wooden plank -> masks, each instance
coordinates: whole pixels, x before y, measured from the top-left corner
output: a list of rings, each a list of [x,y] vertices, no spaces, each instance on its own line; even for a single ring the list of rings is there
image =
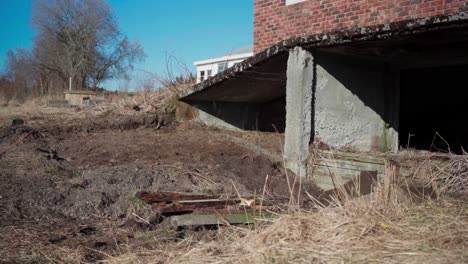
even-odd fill
[[[184,193],[174,192],[139,192],[135,194],[137,198],[148,203],[168,202],[186,200],[195,200],[216,199],[220,197],[218,196],[209,195],[203,194]]]
[[[171,213],[182,212],[193,211],[199,209],[221,209],[226,208],[229,206],[237,205],[237,201],[227,200],[217,200],[213,201],[206,202],[186,203],[179,203],[179,202],[167,204],[163,203],[152,204],[152,208],[163,214],[166,213]]]
[[[175,201],[179,203],[186,204],[201,203],[209,205],[210,204],[219,203],[221,202],[227,204],[235,204],[240,203],[240,200],[238,199],[203,199],[199,200],[183,200]]]
[[[227,214],[223,215],[219,214],[206,214],[202,215],[194,214],[173,216],[169,218],[170,224],[175,227],[190,226],[218,225],[233,224],[252,224],[258,217],[254,217],[254,215],[249,213],[245,214]],[[271,218],[274,216],[271,214],[263,214],[262,218]]]

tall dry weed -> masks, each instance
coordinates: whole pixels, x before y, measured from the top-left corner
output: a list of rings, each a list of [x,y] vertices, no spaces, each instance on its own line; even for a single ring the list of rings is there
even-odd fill
[[[258,222],[255,229],[239,227],[229,227],[220,229],[214,240],[190,241],[184,240],[179,244],[152,251],[129,248],[128,253],[118,257],[108,258],[107,263],[264,263],[423,263],[462,263],[468,260],[466,251],[468,234],[468,210],[466,205],[460,201],[443,198],[436,201],[426,200],[422,203],[415,203],[401,192],[405,189],[400,184],[397,165],[389,163],[381,180],[377,182],[371,195],[355,198],[343,189],[337,191],[337,195],[331,198],[331,205],[324,207],[318,203],[310,210],[292,210],[276,219]]]

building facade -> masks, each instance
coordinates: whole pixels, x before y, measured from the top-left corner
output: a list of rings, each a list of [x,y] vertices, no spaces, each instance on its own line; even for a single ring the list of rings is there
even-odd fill
[[[441,15],[455,14],[468,11],[468,1],[464,0],[331,0],[327,1],[307,0],[256,0],[254,4],[254,52],[257,53],[281,41],[295,37],[304,37],[321,33],[356,28],[360,28],[422,18],[435,17]]]
[[[248,46],[243,48],[230,52],[220,57],[206,60],[199,61],[193,62],[197,69],[197,84],[219,73],[252,56],[253,54],[253,46]]]

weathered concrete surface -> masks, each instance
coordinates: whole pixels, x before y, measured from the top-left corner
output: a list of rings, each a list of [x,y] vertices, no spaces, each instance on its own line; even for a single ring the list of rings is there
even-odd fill
[[[330,190],[342,185],[357,177],[363,171],[376,171],[379,178],[382,179],[385,174],[386,163],[390,162],[398,164],[399,168],[399,177],[406,178],[410,181],[418,178],[426,178],[431,166],[433,167],[446,167],[450,162],[450,157],[447,155],[439,155],[419,153],[415,153],[409,158],[407,157],[403,159],[397,155],[378,153],[373,154],[367,153],[358,153],[338,151],[318,150],[315,154],[318,158],[313,167],[308,169],[313,170],[313,178],[318,187],[324,190]]]
[[[286,53],[278,54],[269,54],[268,61],[264,63],[259,59],[256,65],[249,68],[242,68],[241,72],[237,72],[236,76],[220,82],[213,82],[220,76],[211,78],[212,86],[206,86],[202,91],[191,93],[181,99],[181,101],[188,103],[196,109],[196,120],[207,125],[233,130],[241,129],[246,130],[275,131],[275,127],[280,132],[284,132],[285,108],[286,64],[288,58]],[[196,85],[197,87],[206,82]]]
[[[284,95],[285,84],[286,80],[286,65],[288,54],[281,49],[264,56],[255,59],[254,64],[249,64],[251,58],[232,67],[223,72],[212,77],[188,89],[181,94],[181,100],[189,103],[195,101],[210,101],[262,103],[270,101]],[[232,75],[227,74],[231,72]]]
[[[195,120],[206,125],[232,130],[274,131],[276,129],[280,132],[284,132],[285,103],[283,97],[266,103],[244,103],[222,102],[210,102],[204,101],[192,102],[193,108],[196,112],[195,116]]]
[[[194,103],[194,107],[198,110],[196,118],[197,121],[209,126],[212,126],[230,130],[257,130],[259,119],[260,106],[257,104],[239,103],[217,102],[208,102],[201,101]]]
[[[199,109],[198,112],[197,116],[195,119],[196,121],[205,125],[220,128],[229,130],[238,131],[242,130],[242,128],[230,124],[224,120]]]
[[[320,158],[316,160],[314,167],[310,169],[314,171],[312,176],[315,184],[323,190],[331,190],[348,182],[357,176],[363,171],[377,171],[380,178],[384,174],[386,157],[382,155],[375,155],[346,152],[321,150],[317,150],[317,154]]]
[[[312,91],[314,76],[314,59],[311,53],[299,47],[296,47],[289,52],[287,68],[286,101],[286,124],[285,135],[284,156],[286,167],[301,176],[307,176],[307,164],[309,157],[309,146],[311,141],[312,123]]]
[[[275,45],[232,67],[227,70],[208,79],[188,89],[181,94],[181,100],[187,101],[192,100],[200,100],[198,93],[206,93],[209,97],[213,97],[212,93],[217,96],[221,97],[222,92],[215,92],[212,90],[224,90],[226,85],[222,82],[235,82],[242,73],[256,68],[275,57],[280,57],[289,51],[289,49],[295,46],[301,46],[306,48],[325,47],[378,40],[401,39],[410,38],[415,35],[439,31],[464,28],[468,28],[468,12],[461,12],[456,14],[444,15],[427,18],[420,18],[391,23],[345,30],[340,30],[302,37],[298,37],[280,41]],[[228,97],[222,97],[227,99]]]
[[[399,76],[401,69],[418,68],[449,63],[455,65],[467,62],[468,54],[465,47],[468,42],[468,17],[465,13],[428,19],[420,19],[351,30],[331,32],[302,38],[285,40],[226,71],[195,86],[185,92],[182,100],[192,105],[202,101],[216,104],[217,113],[208,111],[201,115],[206,124],[217,124],[228,121],[232,129],[260,128],[262,124],[271,124],[275,117],[279,119],[287,115],[276,114],[271,116],[268,122],[262,112],[269,112],[260,106],[286,96],[286,83],[294,79],[286,67],[290,48],[297,46],[312,51],[316,68],[316,78],[312,78],[311,93],[311,106],[309,111],[304,111],[304,105],[310,105],[302,95],[289,95],[294,90],[288,89],[287,121],[285,155],[288,167],[304,176],[306,170],[305,163],[311,138],[303,135],[316,135],[316,140],[332,147],[348,150],[379,152],[392,152],[398,150],[399,110]],[[254,118],[248,115],[242,123],[243,103],[258,104],[260,111]],[[232,108],[219,102],[235,103],[240,107]],[[275,111],[281,109],[281,104],[269,104]],[[292,121],[295,117],[309,124],[309,129],[298,121]],[[362,170],[372,171],[372,167],[363,164]],[[296,79],[296,85],[300,86],[305,79]],[[311,117],[301,118],[300,114],[311,113]],[[290,100],[295,97],[300,103]],[[349,167],[360,167],[354,164]]]
[[[352,148],[359,151],[373,151],[384,152],[392,150],[397,146],[398,134],[389,123],[386,110],[389,106],[386,102],[385,76],[387,67],[383,62],[376,62],[365,60],[361,60],[341,55],[330,54],[325,52],[317,52],[316,59],[317,67],[314,120],[315,120],[315,141],[337,148]]]

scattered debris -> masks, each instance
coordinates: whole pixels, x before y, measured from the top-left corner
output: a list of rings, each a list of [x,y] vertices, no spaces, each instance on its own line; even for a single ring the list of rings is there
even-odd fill
[[[70,107],[68,100],[48,100],[47,105],[49,107],[66,108]]]
[[[12,126],[17,126],[24,125],[24,123],[25,123],[23,119],[19,118],[16,118],[12,120]]]
[[[185,201],[190,200],[213,199],[215,199],[219,197],[217,196],[208,195],[202,194],[193,194],[173,192],[159,192],[155,193],[145,192],[138,192],[135,196],[139,199],[148,203],[170,202],[174,201],[185,200]]]
[[[170,192],[158,192],[154,193],[144,192],[138,192],[135,196],[139,199],[150,205],[159,215],[169,217],[167,221],[174,227],[215,225],[245,224],[254,223],[256,218],[271,218],[272,214],[267,211],[275,209],[268,205],[264,206],[265,202],[260,203],[263,204],[258,206],[255,199],[241,198],[222,198],[211,195]],[[268,212],[261,214],[262,209]]]
[[[182,215],[178,215],[170,217],[170,224],[174,227],[194,226],[215,225],[220,225],[243,224],[250,224],[254,223],[255,219],[255,215],[248,213],[229,213],[225,214],[202,214],[198,215],[196,214]]]
[[[41,148],[37,148],[38,151],[44,153],[46,158],[50,160],[51,159],[59,161],[62,161],[66,159],[64,158],[59,156],[56,150],[51,149],[49,150]]]
[[[25,134],[18,139],[18,140],[11,144],[9,146],[2,150],[0,150],[0,157],[1,157],[8,152],[7,151],[24,141],[32,134],[33,134],[34,130],[31,130],[31,131]]]
[[[133,110],[139,112],[137,111],[141,111],[141,110],[140,106],[136,105],[135,104],[132,108]]]
[[[96,233],[96,228],[91,226],[86,226],[82,228],[79,230],[79,234],[80,233],[84,235],[91,235]]]

